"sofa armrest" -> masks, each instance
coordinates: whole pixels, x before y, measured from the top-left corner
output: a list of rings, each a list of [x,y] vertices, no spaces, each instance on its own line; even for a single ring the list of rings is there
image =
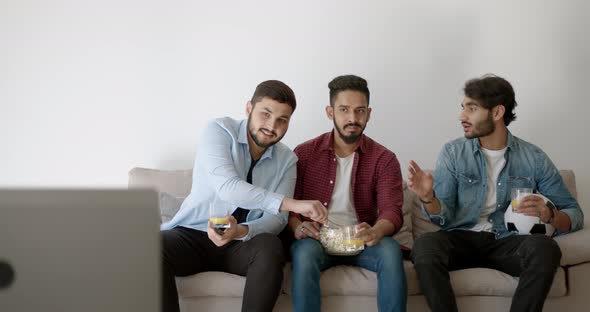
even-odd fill
[[[586,262],[590,262],[590,224],[587,222],[581,230],[571,233],[559,236],[554,238],[560,248],[562,253],[561,264],[562,266],[569,265],[574,265]]]

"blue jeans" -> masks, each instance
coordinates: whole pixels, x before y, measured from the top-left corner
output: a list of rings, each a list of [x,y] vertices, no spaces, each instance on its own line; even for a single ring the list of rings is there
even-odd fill
[[[319,241],[309,238],[298,240],[293,243],[291,250],[293,267],[292,278],[292,300],[295,312],[312,312],[321,310],[320,277],[320,272],[336,265],[351,265],[361,267],[377,273],[378,283],[377,303],[379,311],[406,311],[407,293],[407,288],[402,254],[398,242],[389,237],[384,237],[376,246],[366,246],[362,252],[355,256],[331,256],[325,252]]]

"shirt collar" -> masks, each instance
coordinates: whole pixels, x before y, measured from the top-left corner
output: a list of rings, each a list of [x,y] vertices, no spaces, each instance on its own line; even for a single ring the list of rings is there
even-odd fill
[[[510,149],[514,148],[518,146],[518,142],[515,138],[508,129],[507,134],[507,147]]]
[[[333,145],[334,147],[334,134],[336,130],[334,128],[331,132],[327,133],[326,134],[320,143],[319,150],[322,151],[328,150],[332,151],[334,150]],[[367,146],[367,139],[365,135],[361,133],[360,142],[360,143],[357,149],[357,151],[359,151],[364,154],[366,152]]]
[[[507,149],[511,149],[515,148],[518,144],[517,140],[515,140],[515,139],[509,130],[507,130]],[[473,152],[475,154],[479,152],[481,148],[481,146],[478,138],[474,138],[470,140],[472,140]]]
[[[247,126],[248,122],[248,119],[243,119],[240,123],[239,127],[238,136],[238,143],[246,145],[246,149],[248,150],[248,155],[249,153],[249,143],[247,138],[248,132]],[[259,160],[259,161],[264,159],[267,158],[272,159],[273,152],[275,146],[273,145],[265,150],[265,151]],[[278,141],[277,144],[279,143]]]

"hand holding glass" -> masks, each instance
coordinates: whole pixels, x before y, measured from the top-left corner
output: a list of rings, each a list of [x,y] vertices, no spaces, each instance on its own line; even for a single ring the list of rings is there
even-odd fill
[[[209,203],[209,211],[210,215],[209,222],[211,223],[212,227],[221,232],[225,231],[225,229],[230,228],[230,224],[229,215],[224,205],[214,202]]]
[[[357,251],[364,250],[364,240],[356,237],[355,236],[358,232],[355,226],[351,225],[352,226],[346,226],[344,229],[344,233],[343,244],[345,248],[345,250],[350,252],[353,251]]]
[[[532,189],[530,188],[512,188],[511,191],[512,208],[514,212],[517,212],[517,209],[521,202],[525,197],[533,194]]]

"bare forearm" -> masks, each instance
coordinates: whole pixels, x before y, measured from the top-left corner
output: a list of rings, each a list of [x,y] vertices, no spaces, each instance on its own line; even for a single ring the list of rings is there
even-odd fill
[[[286,197],[285,197],[282,202],[279,208],[279,211],[293,211],[296,201],[290,198]]]
[[[247,236],[249,231],[249,227],[244,225],[239,225],[238,224],[237,229],[236,239],[240,239],[245,237]]]
[[[554,211],[555,214],[552,222],[551,223],[556,229],[562,232],[566,232],[571,230],[571,221],[568,215],[556,209]]]
[[[381,219],[377,221],[373,227],[373,229],[377,232],[383,237],[387,236],[391,236],[395,231],[395,227],[393,223],[388,220],[382,219]]]
[[[295,216],[297,215],[290,214],[288,221],[288,225],[289,229],[293,232],[295,232],[296,229],[302,222],[299,217]]]
[[[427,198],[420,198],[421,203],[422,202],[423,206],[428,213],[428,214],[433,215],[437,215],[441,213],[441,206],[439,201],[433,194],[430,196],[425,197]]]

